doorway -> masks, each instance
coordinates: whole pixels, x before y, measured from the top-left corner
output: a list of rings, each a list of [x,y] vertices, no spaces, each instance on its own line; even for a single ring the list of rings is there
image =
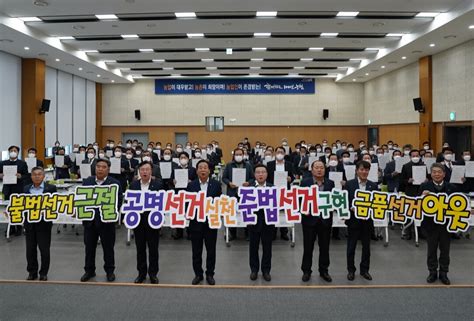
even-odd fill
[[[472,126],[444,126],[444,141],[449,143],[449,145],[454,151],[457,160],[459,159],[463,151],[471,150],[472,142]]]
[[[184,146],[185,146],[188,141],[188,133],[175,133],[175,144],[180,144]]]

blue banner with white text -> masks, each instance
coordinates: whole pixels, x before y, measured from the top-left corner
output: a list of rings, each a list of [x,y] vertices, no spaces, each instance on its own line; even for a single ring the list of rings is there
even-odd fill
[[[216,78],[211,78],[207,79],[155,79],[155,94],[160,95],[183,95],[190,94],[194,95],[199,94],[315,94],[315,78],[309,78],[224,78],[220,79]]]

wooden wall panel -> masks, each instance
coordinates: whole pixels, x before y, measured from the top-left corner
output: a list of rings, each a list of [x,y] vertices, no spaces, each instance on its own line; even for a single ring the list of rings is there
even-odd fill
[[[419,59],[419,89],[420,97],[422,100],[424,111],[423,113],[420,113],[419,124],[419,146],[425,141],[430,141],[433,146],[437,146],[435,131],[432,120],[433,118],[433,107],[432,100],[433,102],[432,85],[432,56],[426,56]]]
[[[411,144],[418,149],[419,139],[419,124],[415,123],[413,124],[408,124],[386,125],[379,125],[379,144],[386,143],[389,139],[397,143],[401,146],[405,144]]]
[[[170,127],[156,126],[151,127],[147,126],[102,126],[102,140],[99,142],[103,145],[107,139],[114,139],[116,142],[120,140],[123,132],[142,133],[149,133],[150,140],[154,142],[158,140],[165,144],[168,142],[174,143],[174,134],[178,132],[188,133],[189,141],[197,141],[201,144],[207,143],[214,139],[217,140],[223,149],[225,155],[224,159],[229,160],[231,152],[244,137],[248,137],[253,146],[256,140],[264,141],[268,145],[276,146],[280,143],[282,138],[287,138],[291,146],[303,139],[307,142],[315,143],[322,142],[323,139],[327,139],[330,143],[338,139],[356,143],[362,139],[367,140],[367,130],[366,126],[319,126],[301,126],[297,127],[285,126],[227,126],[223,132],[207,132],[203,126],[174,126]]]

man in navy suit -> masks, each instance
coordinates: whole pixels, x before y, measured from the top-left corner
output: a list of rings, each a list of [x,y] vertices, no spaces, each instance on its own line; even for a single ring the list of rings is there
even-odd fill
[[[206,264],[206,280],[209,285],[215,285],[214,275],[216,256],[217,229],[210,229],[207,218],[205,222],[198,222],[197,218],[189,221],[189,230],[191,234],[192,248],[192,259],[195,276],[192,282],[193,286],[199,284],[203,279],[202,257],[203,245],[205,244],[207,253]],[[192,192],[206,191],[206,197],[219,197],[222,193],[221,184],[217,181],[210,178],[210,166],[208,161],[204,160],[200,160],[196,166],[198,178],[188,184],[187,191]]]
[[[262,275],[265,281],[271,281],[271,274],[270,276],[272,253],[272,243],[274,234],[276,229],[274,225],[267,225],[265,221],[264,209],[259,209],[256,214],[257,216],[257,221],[255,225],[248,225],[249,237],[249,263],[251,271],[250,278],[252,281],[256,280],[258,276],[258,272],[261,266]],[[267,167],[262,164],[258,164],[255,168],[255,181],[250,184],[256,188],[261,188],[273,186],[272,184],[266,182],[268,174]],[[259,261],[259,251],[260,239],[261,241],[263,250],[261,264]]]
[[[157,276],[159,269],[159,253],[158,249],[159,245],[160,229],[153,229],[148,222],[149,211],[142,214],[139,225],[134,230],[135,241],[137,252],[137,265],[138,275],[134,282],[137,283],[142,283],[146,280],[147,271],[150,279],[150,283],[155,284],[159,283]],[[158,191],[164,189],[164,187],[161,179],[152,179],[153,163],[150,161],[144,161],[138,165],[138,171],[141,179],[133,181],[130,186],[130,190],[153,191]],[[147,266],[147,246],[148,244],[149,260],[149,265]]]
[[[349,281],[354,281],[356,268],[354,262],[355,251],[357,244],[357,242],[360,238],[362,245],[362,253],[360,267],[360,275],[367,280],[373,280],[369,273],[370,263],[370,243],[371,233],[373,229],[373,219],[364,220],[355,218],[354,209],[351,207],[351,218],[345,221],[348,228],[347,249],[347,265],[348,273],[347,277]],[[377,184],[367,179],[371,165],[368,161],[359,161],[356,166],[356,178],[347,182],[345,188],[348,192],[350,207],[355,196],[355,191],[358,190],[373,191],[378,190]]]
[[[47,276],[50,264],[50,252],[51,236],[52,222],[47,222],[42,219],[36,223],[28,223],[25,219],[24,228],[25,228],[26,244],[27,270],[29,274],[26,280],[35,280],[38,276],[38,269],[37,248],[39,248],[41,256],[41,267],[39,270],[39,277],[40,281],[47,281]],[[24,193],[29,194],[37,194],[56,193],[57,191],[56,186],[48,184],[44,182],[45,175],[43,167],[34,167],[31,172],[31,176],[32,184],[25,185]]]
[[[423,217],[422,225],[427,234],[427,262],[429,273],[427,280],[428,283],[434,283],[438,277],[438,265],[439,267],[439,278],[444,285],[449,285],[450,281],[447,275],[449,268],[450,256],[449,258],[451,234],[448,232],[447,227],[448,223],[442,224],[435,223],[432,217]],[[424,183],[420,187],[420,195],[426,195],[430,193],[436,194],[440,193],[453,194],[456,190],[456,186],[445,181],[446,171],[446,165],[444,164],[436,163],[431,166],[431,176],[432,180]],[[440,251],[439,260],[437,255],[438,247]]]
[[[328,268],[330,263],[329,252],[329,248],[332,223],[332,212],[330,217],[324,220],[321,216],[302,215],[303,243],[303,256],[301,268],[303,272],[302,282],[307,282],[310,280],[312,271],[311,269],[312,265],[313,253],[315,240],[318,239],[319,251],[319,272],[321,277],[327,282],[332,282],[332,279],[328,272]],[[326,178],[325,172],[326,170],[324,162],[321,159],[313,162],[311,169],[312,177],[307,178],[302,181],[300,187],[309,187],[313,185],[317,185],[319,191],[331,191],[334,187],[334,182]]]
[[[115,222],[107,223],[102,222],[97,208],[93,220],[83,222],[84,232],[85,256],[85,264],[84,268],[85,272],[81,278],[81,282],[86,282],[96,276],[95,269],[96,269],[95,262],[96,250],[99,237],[100,238],[104,254],[104,269],[106,273],[108,282],[116,281],[114,272],[115,268],[114,252],[115,236]],[[96,159],[95,176],[87,177],[83,182],[83,186],[108,185],[115,184],[119,186],[119,209],[122,205],[123,193],[119,181],[109,176],[110,162],[107,158]]]

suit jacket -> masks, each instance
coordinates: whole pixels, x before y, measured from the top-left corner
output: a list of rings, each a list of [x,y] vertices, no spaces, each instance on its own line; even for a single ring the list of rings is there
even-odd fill
[[[52,222],[48,222],[43,220],[43,218],[41,218],[40,222],[36,223],[29,223],[25,220],[24,226],[26,230],[30,230],[32,228],[32,224],[38,224],[35,226],[46,226],[48,227],[52,225]],[[57,189],[55,185],[52,185],[45,182],[43,192],[44,194],[49,193],[56,193]],[[25,186],[23,192],[25,194],[30,194],[30,189],[33,185],[32,183]]]
[[[192,165],[191,162],[188,165],[187,170],[188,168],[188,180],[192,182],[193,181],[197,179],[197,176],[196,169],[191,166]],[[170,185],[171,183],[174,188],[174,184],[173,180],[175,179],[175,175],[174,173],[175,169],[184,169],[179,165],[174,162],[172,164],[172,170],[170,180]],[[178,191],[180,190],[184,190],[187,188],[176,188],[174,189]]]
[[[392,161],[388,162],[385,169],[384,170],[383,178],[384,182],[386,182],[388,189],[389,192],[394,192],[397,188],[397,192],[400,188],[400,172],[397,176],[392,176],[392,173],[396,171],[395,170],[396,166],[395,161]]]
[[[208,188],[207,186],[206,197],[218,197],[222,194],[221,183],[209,177]],[[189,229],[192,231],[202,231],[209,227],[207,217],[205,222],[198,222],[197,218],[189,221]],[[193,181],[189,183],[187,187],[187,191],[192,192],[201,192],[199,177]]]
[[[265,226],[267,229],[268,227],[273,228],[271,227],[275,228],[275,226],[273,225],[267,225],[265,219],[265,213],[264,209],[260,209],[255,213],[257,217],[257,221],[255,225],[248,225],[247,228],[249,232],[261,232]],[[255,180],[251,180],[250,185],[255,188],[257,188],[257,183]],[[272,184],[267,182],[265,186],[270,187],[275,186]]]
[[[402,171],[400,177],[400,191],[405,192],[406,195],[411,196],[415,196],[419,195],[419,186],[408,182],[408,180],[413,177],[412,176],[413,170],[412,171],[413,166],[419,166],[424,165],[421,161],[416,165],[412,162],[410,160],[410,162],[404,165],[403,164]]]
[[[419,191],[419,195],[422,195],[423,191],[427,190],[428,191],[434,193],[442,193],[451,194],[457,191],[456,186],[447,182],[444,182],[441,191],[437,191],[435,187],[435,183],[432,181],[428,181],[428,182],[421,184]],[[422,226],[428,231],[433,230],[436,226],[440,225],[435,223],[433,217],[424,217],[422,222]],[[444,229],[448,223],[442,225]]]
[[[64,168],[59,168],[55,166],[55,179],[69,179],[70,177],[69,169],[70,169],[73,163],[68,155],[64,155],[64,165],[68,167]]]
[[[271,161],[267,163],[267,164],[268,173],[267,182],[274,184],[274,173],[276,169],[276,161]],[[287,184],[287,188],[290,188],[291,183],[294,179],[294,174],[293,165],[292,163],[288,161],[284,161],[284,170],[287,171],[288,175],[291,179],[290,183]]]
[[[24,179],[24,183],[23,181],[24,186],[29,185],[27,184],[32,184],[31,177],[31,173],[26,173]],[[38,159],[36,161],[36,167],[40,167],[44,168],[44,165],[42,161]]]
[[[338,162],[338,164],[334,167],[327,167],[325,171],[325,177],[328,178],[329,178],[329,172],[335,171],[336,172],[342,172],[343,174],[343,181],[347,181],[347,180],[345,172],[344,165],[342,162]]]
[[[237,197],[238,193],[238,188],[231,188],[229,185],[230,182],[232,182],[232,176],[233,168],[242,168],[246,170],[246,176],[245,180],[246,182],[250,182],[254,177],[252,166],[247,162],[243,162],[241,163],[242,167],[238,167],[239,164],[234,161],[228,163],[225,167],[222,178],[222,182],[227,185],[227,195],[233,197]]]
[[[120,185],[120,182],[109,175],[106,179],[102,184],[103,185],[109,185],[116,184],[119,186],[118,199],[118,204],[119,212],[122,205],[123,199],[123,191]],[[115,224],[113,223],[104,223],[102,222],[100,217],[99,210],[95,208],[95,215],[93,220],[89,221],[83,221],[84,228],[85,227],[89,227],[95,224],[96,226],[100,226],[102,224]],[[97,185],[96,182],[96,176],[91,176],[89,177],[84,179],[82,185],[85,186],[93,186]],[[120,217],[120,213],[118,213],[119,215]]]
[[[2,191],[4,195],[4,199],[9,199],[10,195],[15,193],[19,194],[23,192],[24,185],[24,181],[27,176],[28,172],[28,168],[26,162],[22,160],[16,159],[15,161],[7,160],[0,162],[0,173],[3,173],[3,166],[17,166],[17,173],[21,174],[21,177],[17,179],[17,184],[13,185],[3,185]]]
[[[308,155],[304,155],[303,158],[300,153],[297,153],[293,158],[293,167],[296,175],[303,175],[306,171],[307,173],[308,168],[305,167],[305,164],[307,164],[309,160]]]
[[[344,188],[348,191],[349,201],[349,207],[352,207],[352,202],[355,196],[355,191],[359,188],[359,184],[357,176],[355,179],[347,181]],[[364,224],[368,224],[373,226],[373,220],[371,219],[367,220],[357,219],[352,211],[350,219],[346,220],[345,223],[349,228],[359,228]],[[366,191],[374,191],[378,190],[377,184],[371,181],[367,180],[366,185]]]
[[[310,226],[314,226],[318,224],[322,224],[325,226],[331,227],[332,225],[333,216],[332,211],[329,219],[324,219],[320,216],[305,215],[301,215],[302,218],[301,223],[304,225]],[[331,191],[335,186],[334,182],[326,178],[325,177],[323,184],[323,190],[326,191]],[[304,179],[301,182],[300,186],[303,187],[309,187],[315,184],[313,176],[308,178]]]

